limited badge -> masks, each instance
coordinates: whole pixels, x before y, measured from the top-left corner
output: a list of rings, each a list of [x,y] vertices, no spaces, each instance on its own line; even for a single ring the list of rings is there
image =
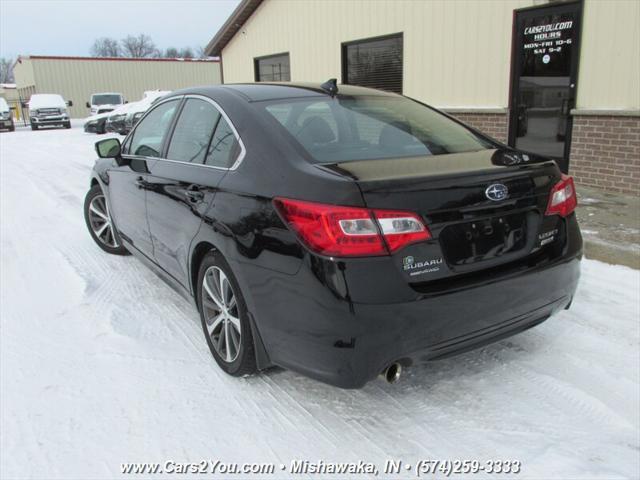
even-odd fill
[[[555,238],[555,236],[558,232],[558,228],[538,235],[541,247],[542,246],[552,242]]]

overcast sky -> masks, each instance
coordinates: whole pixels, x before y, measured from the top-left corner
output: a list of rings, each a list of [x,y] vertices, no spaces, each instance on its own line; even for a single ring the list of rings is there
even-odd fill
[[[0,0],[0,56],[15,58],[18,54],[87,56],[94,39],[105,36],[121,39],[127,35],[143,33],[149,35],[159,49],[205,46],[237,5],[240,0],[4,0]]]

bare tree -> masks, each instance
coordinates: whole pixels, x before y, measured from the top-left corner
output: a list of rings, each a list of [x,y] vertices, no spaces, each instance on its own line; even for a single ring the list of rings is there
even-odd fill
[[[9,58],[2,57],[0,60],[0,83],[14,83],[13,66],[13,60]]]
[[[150,37],[144,34],[140,34],[137,36],[129,35],[121,41],[122,49],[126,57],[140,58],[156,56],[158,55],[158,51],[156,48],[154,43]]]
[[[120,57],[122,54],[120,46],[117,40],[110,38],[106,37],[102,37],[95,40],[91,48],[90,52],[93,57]]]
[[[182,48],[179,53],[179,57],[183,58],[187,58],[189,59],[194,57],[194,55],[193,50],[189,47],[184,47],[186,48]]]
[[[165,50],[165,55],[163,55],[167,58],[175,58],[179,56],[179,54],[178,49],[177,49],[174,47],[170,47]]]
[[[205,51],[205,48],[201,46],[198,46],[196,49],[195,54],[196,58],[207,58],[208,56]]]

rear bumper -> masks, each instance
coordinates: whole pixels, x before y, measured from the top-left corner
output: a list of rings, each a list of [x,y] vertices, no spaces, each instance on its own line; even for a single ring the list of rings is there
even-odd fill
[[[467,288],[427,295],[410,302],[375,304],[360,304],[337,298],[334,292],[317,282],[317,272],[305,265],[296,275],[271,279],[268,283],[278,288],[278,295],[273,295],[273,290],[265,287],[264,278],[257,271],[253,277],[262,285],[248,285],[251,293],[250,305],[262,341],[271,363],[293,370],[327,383],[344,388],[358,388],[374,378],[390,363],[398,361],[409,365],[413,361],[439,358],[463,352],[517,333],[540,323],[570,304],[578,284],[580,269],[580,253],[570,257],[566,256],[552,263],[508,277]]]
[[[262,332],[262,339],[273,362],[322,381],[345,388],[358,388],[374,378],[389,364],[396,361],[407,362],[437,358],[465,351],[514,334],[539,323],[569,305],[575,292],[579,276],[579,260],[575,258],[537,271],[532,271],[514,278],[466,290],[442,294],[413,302],[380,305],[362,304],[326,306],[293,298],[288,299],[289,306],[298,304],[298,311],[280,323],[286,323],[285,328]]]

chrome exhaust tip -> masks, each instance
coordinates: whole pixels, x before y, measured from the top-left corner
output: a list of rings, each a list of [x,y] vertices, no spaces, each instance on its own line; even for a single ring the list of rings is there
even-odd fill
[[[380,378],[386,381],[387,383],[392,384],[396,383],[400,378],[402,372],[402,368],[401,364],[397,363],[392,363],[384,370],[380,373]]]

